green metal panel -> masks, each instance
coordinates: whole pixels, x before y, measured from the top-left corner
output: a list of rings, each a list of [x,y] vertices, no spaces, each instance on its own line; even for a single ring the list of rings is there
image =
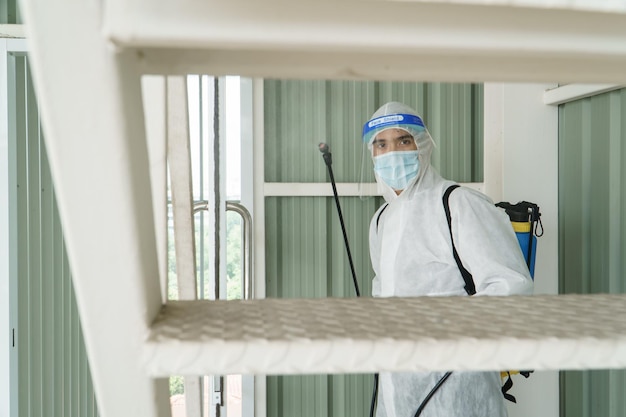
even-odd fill
[[[265,181],[270,182],[322,182],[327,180],[325,164],[320,164],[319,142],[326,142],[330,145],[333,156],[333,171],[337,182],[359,182],[362,150],[361,133],[362,126],[379,106],[389,101],[401,101],[412,107],[421,114],[437,145],[431,161],[444,177],[461,182],[482,182],[483,85],[469,84],[440,84],[384,82],[267,80],[264,87],[265,131]],[[369,173],[368,180],[374,182],[373,174]]]
[[[328,142],[333,156],[333,173],[337,182],[359,182],[362,151],[361,132],[362,126],[379,106],[389,101],[401,101],[412,107],[422,115],[437,144],[432,163],[443,175],[458,181],[482,181],[482,85],[383,82],[266,80],[264,88],[265,158],[265,182],[328,182],[328,173],[318,148],[318,142]],[[302,298],[319,297],[355,297],[352,279],[334,199],[330,197],[267,197],[265,210],[266,256],[266,293],[268,297]],[[368,415],[373,385],[373,375],[309,375],[305,376],[273,376],[268,378],[267,401],[267,415],[296,416],[363,416]],[[362,296],[371,296],[371,282],[373,275],[369,259],[368,234],[370,218],[383,202],[382,198],[341,197],[340,201]],[[369,173],[368,181],[374,181],[373,173]]]
[[[333,197],[272,197],[266,199],[266,268],[267,284],[266,293],[268,297],[299,298],[326,297],[356,297],[352,281],[351,269],[346,255],[341,228]],[[327,416],[366,415],[373,386],[373,375],[309,375],[284,377],[276,376],[268,377],[268,415],[299,416]],[[363,201],[356,197],[341,197],[340,202],[362,297],[371,295],[371,281],[373,277],[368,254],[368,226],[371,215],[382,202],[380,198],[373,198]]]
[[[16,0],[0,0],[0,24],[22,24],[21,14],[19,8],[19,2]]]
[[[52,415],[75,416],[98,416],[97,408],[76,305],[71,283],[71,279],[47,156],[44,145],[38,110],[26,56],[15,55],[10,58],[11,95],[10,131],[15,133],[11,139],[16,151],[16,176],[14,184],[17,190],[17,279],[18,304],[17,313],[18,410],[20,416],[45,416]]]
[[[560,106],[559,111],[559,283],[560,293],[623,293],[626,288],[626,223],[623,219],[626,203],[626,146],[626,88],[569,103]],[[561,415],[569,417],[621,417],[626,415],[626,371],[622,370],[579,371],[565,371],[561,373]]]
[[[322,182],[326,180],[326,166],[319,163],[321,159],[318,147],[318,142],[326,142],[330,145],[334,160],[340,162],[333,168],[337,182],[358,182],[361,156],[360,137],[361,126],[365,120],[364,115],[373,111],[374,83],[358,82],[318,81],[294,81],[266,80],[265,85],[265,165],[266,169],[265,178],[266,182]]]
[[[379,92],[377,107],[389,101],[400,101],[414,108],[423,118],[425,123],[437,145],[432,156],[432,163],[444,177],[461,182],[480,182],[483,178],[483,84],[418,83],[396,82],[382,82],[378,84]]]
[[[284,298],[341,297],[355,297],[349,262],[346,255],[341,228],[333,197],[267,197],[266,202],[266,291],[268,296]],[[371,198],[363,201],[357,197],[340,197],[340,202],[355,268],[362,296],[371,296],[371,280],[373,276],[368,255],[368,230],[370,218],[378,206],[382,204],[380,198]]]

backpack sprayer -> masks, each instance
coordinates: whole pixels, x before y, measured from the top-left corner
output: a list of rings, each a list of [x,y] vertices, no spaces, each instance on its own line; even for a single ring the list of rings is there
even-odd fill
[[[543,236],[543,228],[540,216],[539,206],[534,203],[523,201],[515,204],[504,202],[497,203],[496,206],[504,209],[510,220],[523,253],[524,257],[529,268],[530,275],[534,279],[535,262],[537,242],[537,237]],[[541,226],[541,233],[537,233],[537,226]]]

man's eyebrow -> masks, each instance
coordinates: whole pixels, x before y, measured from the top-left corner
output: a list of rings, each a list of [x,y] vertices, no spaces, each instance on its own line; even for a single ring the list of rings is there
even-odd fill
[[[406,134],[399,136],[393,139],[397,141],[398,140],[406,139],[408,138],[413,139],[413,136],[409,134]]]

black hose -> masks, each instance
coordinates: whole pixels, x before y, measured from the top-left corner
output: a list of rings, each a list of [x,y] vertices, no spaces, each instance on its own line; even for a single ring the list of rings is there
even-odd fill
[[[370,417],[374,417],[374,415],[376,408],[377,401],[378,387],[379,374],[377,372],[374,376],[374,385],[370,409]]]
[[[452,373],[453,372],[447,372],[437,383],[425,398],[420,405],[417,410],[414,416],[415,417],[416,417],[420,416],[423,410],[432,397],[436,392],[449,377]]]

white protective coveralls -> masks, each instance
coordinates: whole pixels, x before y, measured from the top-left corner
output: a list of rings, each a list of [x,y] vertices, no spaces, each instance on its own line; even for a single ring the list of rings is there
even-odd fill
[[[401,128],[408,131],[417,141],[419,168],[417,175],[399,195],[376,175],[377,182],[388,205],[383,205],[373,216],[370,226],[370,257],[375,275],[372,292],[375,297],[453,296],[465,296],[464,281],[454,258],[442,197],[447,187],[455,183],[443,179],[429,163],[434,143],[425,127],[403,124],[391,125],[382,123],[381,128],[366,131],[368,124],[386,115],[401,114],[417,115],[415,111],[400,103],[391,102],[381,107],[364,127],[364,140],[370,149],[377,134],[388,128]],[[472,189],[461,187],[452,192],[449,201],[455,245],[464,266],[473,276],[477,295],[531,294],[533,286],[529,272],[507,215],[486,196]],[[421,417],[502,417],[507,415],[499,372],[477,372],[455,371],[432,397],[422,412]],[[442,377],[445,372],[419,373],[398,373],[380,372],[377,417],[413,417],[425,397]]]

